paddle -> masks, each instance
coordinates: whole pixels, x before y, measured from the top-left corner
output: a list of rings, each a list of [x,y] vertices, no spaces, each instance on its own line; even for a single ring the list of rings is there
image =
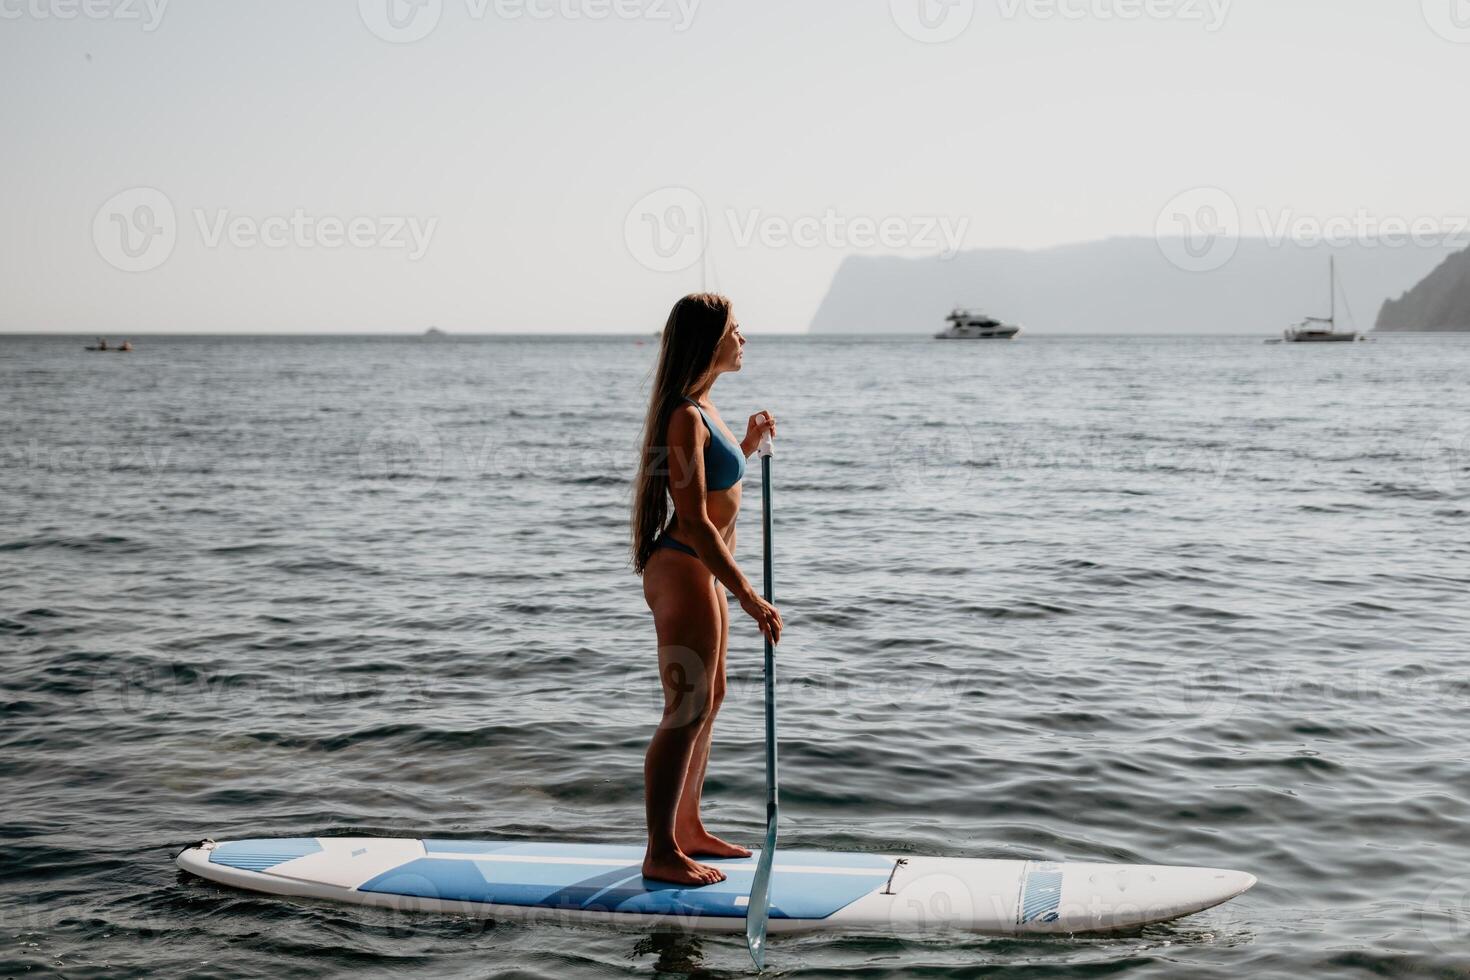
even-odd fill
[[[770,881],[777,839],[778,811],[777,754],[775,707],[774,647],[768,636],[764,645],[765,728],[767,832],[752,885],[747,912],[746,933],[749,950],[758,970],[763,969],[768,918]],[[761,438],[758,451],[762,465],[764,597],[767,602],[773,602],[772,567],[771,457],[773,453],[772,440],[768,431]]]

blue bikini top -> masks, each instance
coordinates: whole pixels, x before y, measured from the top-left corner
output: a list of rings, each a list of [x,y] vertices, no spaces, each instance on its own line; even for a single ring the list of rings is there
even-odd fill
[[[712,437],[704,449],[703,457],[707,489],[718,491],[729,489],[741,481],[745,472],[746,460],[741,447],[729,438],[720,427],[716,426],[698,403],[686,397],[699,411]]]

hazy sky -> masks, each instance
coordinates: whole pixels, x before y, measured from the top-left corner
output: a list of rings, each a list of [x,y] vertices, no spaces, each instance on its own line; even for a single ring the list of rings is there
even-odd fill
[[[1383,220],[1470,215],[1464,106],[1470,103],[1470,0],[549,0],[0,0],[1,154],[0,331],[423,331],[625,331],[657,328],[674,298],[700,285],[700,264],[680,233],[704,207],[715,284],[736,297],[747,330],[804,330],[842,256],[851,252],[937,254],[950,247],[1037,246],[1126,234],[1153,235],[1171,198],[1198,186],[1223,188],[1253,234],[1258,215]]]

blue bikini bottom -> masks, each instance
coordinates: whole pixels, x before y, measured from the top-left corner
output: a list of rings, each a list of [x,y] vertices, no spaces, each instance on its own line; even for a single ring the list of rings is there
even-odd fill
[[[691,547],[675,539],[666,532],[663,532],[655,542],[655,549],[662,548],[669,548],[689,555],[698,558],[698,553]]]

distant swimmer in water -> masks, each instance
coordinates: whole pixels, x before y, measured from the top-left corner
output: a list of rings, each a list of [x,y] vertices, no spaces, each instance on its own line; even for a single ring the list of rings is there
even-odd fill
[[[133,350],[133,346],[131,345],[130,341],[125,340],[118,349],[119,351],[128,352]]]
[[[762,598],[734,562],[735,530],[747,457],[756,451],[763,432],[775,433],[775,419],[768,411],[750,416],[744,438],[737,442],[725,427],[709,396],[719,375],[740,370],[745,342],[727,297],[697,293],[677,301],[664,328],[642,439],[642,463],[637,477],[632,519],[633,563],[655,622],[664,705],[661,721],[644,760],[648,845],[642,871],[647,878],[692,885],[712,884],[726,877],[718,868],[694,861],[695,857],[744,857],[751,851],[713,835],[701,823],[700,804],[715,717],[725,694],[729,615],[726,588],[775,644],[783,626],[778,610]]]

